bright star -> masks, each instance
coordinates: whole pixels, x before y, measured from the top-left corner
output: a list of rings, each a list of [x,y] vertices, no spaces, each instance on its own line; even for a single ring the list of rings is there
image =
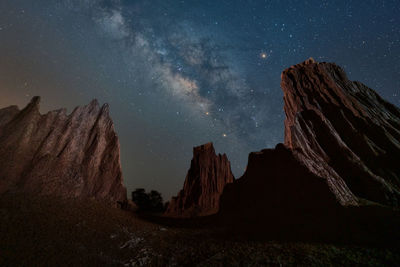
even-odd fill
[[[260,56],[262,59],[266,59],[267,58],[267,54],[263,52],[263,53],[260,54]]]
[[[226,137],[227,137],[227,133],[226,135],[225,133],[221,136]]]

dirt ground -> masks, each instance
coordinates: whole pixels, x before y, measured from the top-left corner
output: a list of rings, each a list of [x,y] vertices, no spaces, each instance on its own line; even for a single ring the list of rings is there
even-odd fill
[[[371,247],[347,245],[295,242],[279,242],[267,240],[247,240],[232,233],[227,233],[216,228],[204,227],[195,227],[187,228],[167,226],[149,222],[131,212],[119,210],[91,200],[83,201],[79,200],[69,201],[47,197],[29,197],[25,195],[9,195],[0,196],[0,266],[400,266],[400,249],[393,247]]]

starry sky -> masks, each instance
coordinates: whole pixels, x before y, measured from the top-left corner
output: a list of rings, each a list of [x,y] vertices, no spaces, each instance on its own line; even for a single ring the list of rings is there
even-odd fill
[[[280,75],[283,69],[312,57],[319,61],[335,62],[345,69],[350,79],[360,81],[374,89],[386,99],[400,107],[400,1],[349,0],[345,1],[212,0],[57,0],[0,0],[0,107],[16,104],[23,108],[34,95],[42,96],[41,112],[66,106],[70,112],[74,106],[87,104],[93,98],[110,103],[112,116],[120,139],[124,180],[129,192],[138,187],[159,190],[166,199],[177,193],[182,186],[192,155],[192,147],[212,141],[218,153],[227,153],[236,177],[240,177],[245,169],[249,152],[273,146],[283,140],[283,124],[284,118],[282,94],[280,87]]]

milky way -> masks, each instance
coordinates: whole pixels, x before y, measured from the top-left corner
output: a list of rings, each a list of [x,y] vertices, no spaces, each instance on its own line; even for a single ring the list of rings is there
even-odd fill
[[[160,190],[167,197],[176,193],[181,186],[190,163],[192,147],[213,140],[218,152],[227,153],[236,176],[240,176],[246,165],[248,153],[272,146],[283,141],[283,104],[280,86],[280,74],[283,69],[312,57],[319,61],[335,62],[345,68],[350,78],[364,83],[377,91],[388,100],[400,106],[400,23],[399,19],[400,5],[397,1],[164,1],[108,1],[92,0],[76,1],[70,0],[52,1],[6,0],[0,2],[0,107],[12,104],[25,105],[33,95],[42,95],[42,113],[50,109],[86,104],[93,98],[110,103],[112,115],[120,138],[124,178],[129,191],[137,187]]]

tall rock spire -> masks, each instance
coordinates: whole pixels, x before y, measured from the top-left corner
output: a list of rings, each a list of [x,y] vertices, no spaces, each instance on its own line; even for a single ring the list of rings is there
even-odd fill
[[[172,198],[172,199],[165,214],[169,216],[190,217],[199,216],[212,214],[217,212],[219,207],[219,198],[226,184],[233,182],[234,177],[231,171],[230,164],[226,155],[216,155],[212,142],[193,148],[193,158],[191,162],[191,165],[186,177],[183,188],[179,193],[177,197]]]

